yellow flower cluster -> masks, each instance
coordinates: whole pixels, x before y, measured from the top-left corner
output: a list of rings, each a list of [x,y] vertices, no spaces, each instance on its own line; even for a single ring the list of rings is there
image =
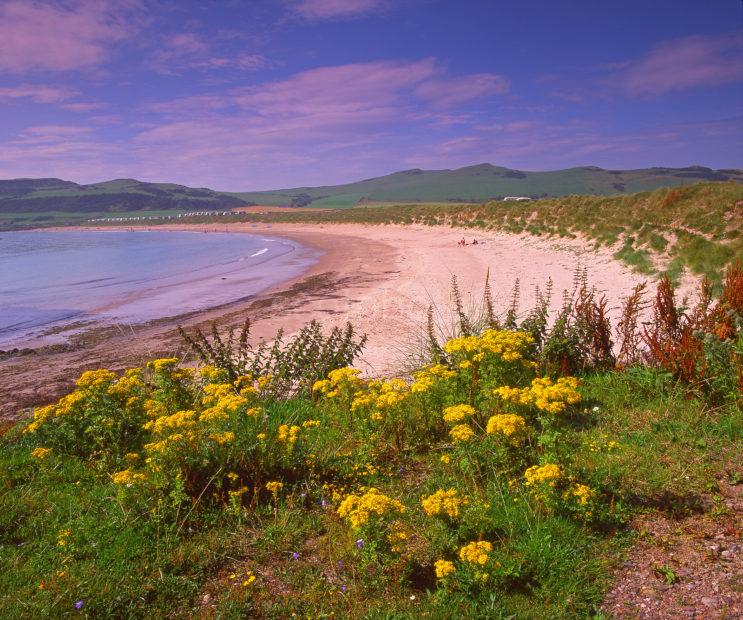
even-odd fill
[[[491,417],[488,421],[486,429],[487,434],[493,435],[494,434],[501,435],[509,439],[515,444],[519,444],[526,434],[526,422],[523,417],[513,414],[498,414]]]
[[[296,425],[291,425],[283,424],[279,426],[277,434],[277,441],[286,445],[287,450],[292,450],[299,437],[301,427]]]
[[[475,414],[475,410],[472,406],[464,404],[451,406],[444,409],[443,416],[444,421],[449,424],[455,424],[461,422],[467,418],[472,416]]]
[[[217,368],[212,365],[204,365],[199,369],[199,374],[202,379],[211,384],[218,383],[224,383],[229,375],[225,370]]]
[[[137,483],[144,482],[146,478],[145,474],[133,472],[129,469],[128,469],[112,474],[111,477],[112,481],[116,484],[128,486]]]
[[[33,420],[24,430],[24,433],[31,433],[36,431],[42,424],[55,415],[55,405],[50,405],[38,408],[34,411]]]
[[[227,431],[223,433],[213,433],[209,435],[209,439],[220,445],[224,445],[233,442],[235,438],[235,433]]]
[[[402,553],[405,548],[405,544],[409,538],[409,534],[400,526],[398,525],[386,536],[392,550],[396,553]]]
[[[580,506],[586,506],[596,495],[595,491],[586,485],[578,483],[574,483],[564,494],[564,499],[574,498]]]
[[[152,370],[156,373],[165,373],[174,370],[178,362],[178,358],[161,358],[148,362],[147,367]]]
[[[327,379],[316,381],[313,385],[312,392],[319,392],[328,398],[336,398],[341,392],[350,392],[351,394],[363,388],[365,383],[360,377],[361,370],[349,367],[344,368],[337,369],[330,372]]]
[[[487,563],[489,555],[493,548],[492,544],[487,541],[477,541],[475,542],[471,542],[464,546],[459,551],[459,556],[461,560],[472,564],[476,564],[481,566]]]
[[[456,372],[451,370],[442,364],[433,364],[422,369],[414,374],[414,381],[410,386],[411,393],[423,393],[427,392],[433,388],[439,380],[444,380],[452,378],[456,376]]]
[[[451,355],[462,357],[471,362],[478,363],[489,357],[499,359],[505,362],[513,362],[523,359],[529,346],[534,342],[531,335],[517,331],[488,329],[479,335],[458,337],[450,340],[444,345],[444,351]]]
[[[402,379],[395,378],[382,382],[379,388],[379,392],[375,404],[378,409],[383,410],[392,408],[406,400],[409,395],[409,391],[408,384]]]
[[[185,429],[192,429],[196,424],[196,413],[191,410],[183,410],[170,415],[164,415],[145,423],[142,427],[146,430],[151,430],[158,435],[163,435],[175,430],[181,431]]]
[[[48,448],[40,447],[36,447],[31,453],[32,457],[42,460],[51,454],[52,450]]]
[[[125,371],[124,375],[108,387],[108,393],[112,395],[125,397],[144,387],[144,384],[142,380],[142,370],[139,368],[132,368]]]
[[[469,441],[474,435],[474,432],[470,426],[466,424],[460,424],[455,426],[451,429],[449,434],[454,442],[461,442],[461,443]]]
[[[427,497],[422,499],[422,506],[425,513],[429,516],[434,516],[446,514],[451,518],[455,518],[459,516],[460,508],[468,503],[467,498],[460,496],[455,488],[451,488],[447,490],[439,490]]]
[[[494,390],[494,394],[506,401],[522,405],[532,405],[541,410],[550,413],[561,413],[570,405],[578,404],[581,400],[581,396],[577,390],[578,380],[574,377],[561,377],[555,383],[548,377],[534,379],[528,388],[499,387]]]
[[[266,490],[270,492],[275,498],[278,493],[284,486],[282,482],[278,481],[270,481],[265,484]]]
[[[340,505],[337,511],[338,515],[349,522],[353,528],[358,528],[366,524],[373,515],[383,516],[389,513],[401,513],[405,512],[405,508],[401,502],[385,495],[375,488],[370,486],[362,495],[352,494],[346,497]]]
[[[533,466],[527,469],[524,474],[527,486],[532,486],[544,484],[547,484],[552,487],[556,487],[557,481],[562,477],[562,470],[560,466],[555,464],[547,464],[542,466]]]
[[[76,382],[77,387],[83,389],[91,389],[102,386],[107,386],[113,382],[116,378],[115,373],[104,369],[85,371]]]
[[[455,567],[452,561],[445,560],[437,560],[434,564],[435,572],[437,579],[443,579],[455,571]]]

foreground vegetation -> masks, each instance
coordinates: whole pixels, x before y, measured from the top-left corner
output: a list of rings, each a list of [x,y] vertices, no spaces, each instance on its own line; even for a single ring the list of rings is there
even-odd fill
[[[206,363],[197,370],[180,366],[177,359],[159,359],[119,375],[101,369],[82,374],[73,393],[35,412],[32,421],[7,431],[0,456],[0,608],[7,617],[66,616],[80,611],[94,617],[205,617],[530,618],[596,618],[612,562],[633,537],[627,522],[639,511],[661,510],[675,515],[706,508],[720,475],[737,484],[743,475],[734,459],[743,442],[740,390],[743,379],[743,269],[729,269],[722,295],[685,313],[676,308],[672,285],[666,279],[656,292],[654,325],[643,331],[636,323],[641,290],[628,297],[621,322],[612,330],[593,291],[579,283],[557,318],[548,322],[542,303],[518,322],[514,312],[495,318],[487,287],[481,317],[466,317],[454,289],[460,333],[441,343],[430,325],[427,362],[406,379],[366,380],[348,366],[363,343],[350,329],[324,337],[314,325],[287,343],[251,349],[247,333],[188,336]]]

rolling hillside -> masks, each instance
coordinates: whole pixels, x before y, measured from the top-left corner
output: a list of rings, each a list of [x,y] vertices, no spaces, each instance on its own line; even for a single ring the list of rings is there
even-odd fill
[[[699,166],[684,168],[655,168],[632,170],[606,170],[595,167],[581,167],[555,171],[535,172],[518,171],[488,164],[481,164],[454,170],[441,170],[427,171],[414,169],[343,185],[316,187],[304,187],[264,192],[244,192],[232,194],[249,202],[268,205],[325,206],[333,208],[354,206],[360,202],[464,202],[479,203],[512,195],[538,197],[557,197],[575,194],[606,195],[632,193],[705,181],[743,181],[743,170],[715,170]]]
[[[190,188],[183,185],[140,182],[132,179],[120,179],[95,184],[83,185],[57,179],[47,178],[43,179],[26,179],[0,180],[0,214],[58,212],[88,213],[178,209],[183,210],[220,210],[245,205],[244,200],[205,188]]]
[[[252,204],[280,206],[342,208],[377,202],[442,203],[481,203],[511,195],[538,197],[559,197],[569,195],[600,195],[623,194],[696,183],[702,181],[730,181],[743,182],[743,170],[714,170],[698,166],[685,168],[655,168],[623,171],[586,167],[540,172],[525,172],[484,164],[453,170],[408,170],[344,185],[298,188],[256,192],[219,192],[205,188],[194,188],[173,184],[140,182],[132,179],[121,179],[86,185],[51,178],[0,180],[0,215],[56,213],[85,215],[117,212],[177,210],[185,211],[224,210]]]

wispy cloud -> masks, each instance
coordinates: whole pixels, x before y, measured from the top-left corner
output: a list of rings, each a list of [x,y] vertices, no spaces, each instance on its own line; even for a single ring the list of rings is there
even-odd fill
[[[139,6],[137,0],[79,0],[71,2],[63,2],[31,0],[6,0],[0,4],[0,71],[19,73],[38,70],[55,71],[76,70],[98,66],[107,59],[112,45],[128,37],[134,30],[131,11]]]
[[[183,32],[164,37],[158,48],[151,56],[151,66],[158,72],[168,74],[176,74],[189,69],[206,70],[204,71],[229,68],[247,70],[262,68],[269,64],[265,57],[260,54],[242,51],[234,53],[220,53],[214,49],[213,44],[207,43],[202,36],[193,32]]]
[[[53,86],[29,84],[23,84],[13,87],[0,87],[0,100],[17,100],[28,99],[36,103],[50,104],[51,103],[57,103],[69,100],[78,94],[75,90]]]
[[[625,94],[634,97],[653,97],[671,92],[701,87],[712,87],[733,82],[743,81],[743,32],[730,35],[704,36],[691,36],[663,42],[644,57],[636,61],[626,63],[613,72],[609,79]]]
[[[295,13],[303,18],[310,20],[321,20],[350,18],[368,14],[382,9],[391,3],[387,0],[298,0],[293,7]]]

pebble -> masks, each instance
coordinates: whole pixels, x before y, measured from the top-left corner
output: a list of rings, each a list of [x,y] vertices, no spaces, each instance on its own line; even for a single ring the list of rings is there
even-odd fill
[[[715,607],[717,604],[717,598],[713,597],[702,597],[701,600],[702,605],[706,607]]]

